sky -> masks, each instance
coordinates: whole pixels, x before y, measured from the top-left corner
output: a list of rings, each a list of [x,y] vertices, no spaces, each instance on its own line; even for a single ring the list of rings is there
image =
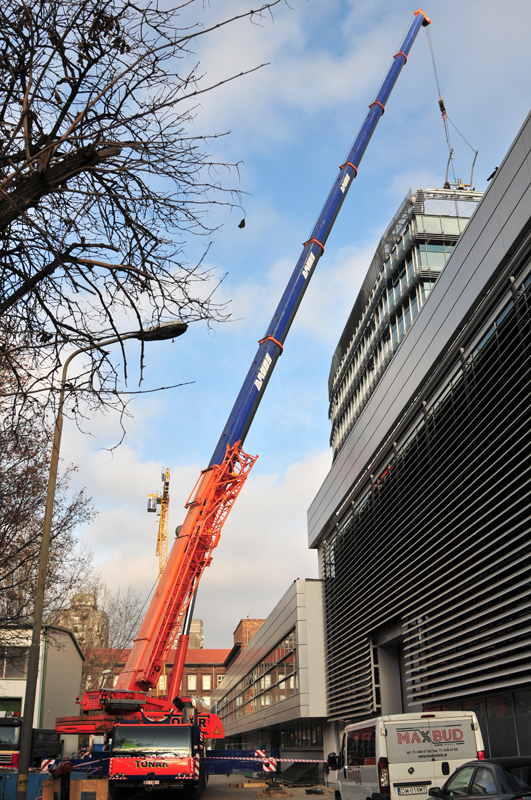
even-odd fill
[[[243,209],[214,208],[208,222],[221,227],[208,254],[208,264],[223,281],[214,297],[228,303],[232,321],[212,328],[198,321],[176,341],[147,344],[144,389],[183,383],[181,387],[132,399],[124,443],[110,451],[121,435],[117,417],[94,416],[81,434],[70,420],[65,423],[62,448],[63,466],[80,465],[71,482],[74,488],[86,487],[99,514],[93,523],[78,532],[94,553],[94,564],[111,588],[134,586],[146,598],[157,579],[158,562],[155,553],[158,519],[146,512],[147,493],[161,490],[161,469],[170,468],[169,543],[184,517],[184,505],[201,471],[208,463],[262,337],[335,177],[410,23],[415,6],[403,0],[289,0],[258,24],[239,21],[195,42],[195,53],[208,82],[215,83],[268,61],[267,66],[202,96],[190,129],[195,134],[231,133],[210,143],[214,159],[239,164],[238,172],[220,176],[224,183],[243,192]],[[245,444],[245,451],[260,456],[226,523],[212,563],[201,581],[194,617],[204,620],[204,647],[231,648],[235,629],[241,617],[266,618],[295,578],[318,577],[317,553],[307,548],[306,512],[331,466],[327,384],[332,356],[379,240],[410,188],[443,187],[448,155],[427,33],[421,29],[334,227]],[[487,188],[487,177],[501,161],[531,108],[530,3],[512,0],[428,0],[424,11],[432,20],[430,30],[438,77],[449,117],[456,176],[469,183],[474,149],[479,151],[472,183],[478,191]],[[253,7],[245,0],[212,0],[197,5],[197,19],[206,26]],[[188,242],[190,261],[199,254],[198,241]],[[139,353],[133,342],[128,349],[130,362]],[[137,388],[133,369],[128,388]],[[245,228],[237,227],[245,214]]]

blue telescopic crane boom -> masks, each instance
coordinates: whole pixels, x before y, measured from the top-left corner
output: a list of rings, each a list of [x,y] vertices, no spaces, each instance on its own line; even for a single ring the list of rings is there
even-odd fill
[[[421,26],[427,26],[431,22],[420,8],[415,12],[415,16],[374,101],[347,157],[338,174],[308,241],[304,243],[301,255],[263,339],[259,343],[259,347],[210,462],[209,467],[221,464],[228,448],[238,442],[243,443],[251,425],[288,333],[313,273],[322,254],[329,235],[367,147],[379,121],[385,110],[385,106]]]
[[[126,664],[110,697],[108,692],[88,692],[83,701],[84,710],[107,709],[123,701],[136,702],[147,709],[171,709],[181,684],[194,597],[203,571],[211,562],[213,549],[217,546],[223,525],[256,459],[243,451],[242,446],[305,291],[326,243],[332,227],[387,101],[420,28],[431,22],[419,8],[397,53],[344,164],[340,167],[338,175],[309,239],[305,244],[292,276],[258,350],[209,465],[202,473],[186,505],[187,511]],[[180,627],[184,629],[179,639],[165,698],[147,696],[146,691],[156,685]]]

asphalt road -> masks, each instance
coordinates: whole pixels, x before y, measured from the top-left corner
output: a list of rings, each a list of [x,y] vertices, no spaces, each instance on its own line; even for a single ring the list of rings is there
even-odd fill
[[[324,795],[306,794],[305,787],[294,788],[278,786],[280,791],[267,792],[265,786],[247,786],[243,788],[230,787],[230,784],[243,783],[253,783],[242,775],[235,774],[228,777],[224,775],[218,775],[210,776],[208,783],[202,795],[201,800],[258,800],[269,797],[273,800],[315,800],[333,800],[333,788],[318,787],[324,790]],[[176,800],[178,794],[174,791],[165,792],[156,790],[148,795],[142,792],[134,796],[131,800],[145,800],[147,796],[152,800]]]
[[[230,788],[229,784],[250,782],[242,776],[237,775],[225,776],[216,775],[210,777],[206,788],[202,796],[201,800],[256,800],[259,794],[264,794],[267,798],[268,794],[264,787],[234,788]],[[271,798],[278,797],[278,800],[282,800],[282,797],[289,798],[290,796],[295,800],[318,800],[319,796],[326,800],[331,800],[334,791],[330,788],[319,787],[324,789],[324,795],[306,794],[305,787],[297,788],[287,787],[283,790],[287,793],[283,795],[271,792]]]

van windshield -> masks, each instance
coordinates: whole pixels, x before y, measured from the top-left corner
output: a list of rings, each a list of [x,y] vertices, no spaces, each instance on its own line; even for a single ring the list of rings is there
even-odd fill
[[[132,725],[130,726],[117,726],[113,731],[112,752],[116,755],[150,755],[187,757],[191,755],[191,730],[188,726],[162,725]]]

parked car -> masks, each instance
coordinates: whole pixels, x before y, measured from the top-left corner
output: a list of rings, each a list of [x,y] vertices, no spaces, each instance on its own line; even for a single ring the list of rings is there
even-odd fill
[[[491,800],[517,800],[531,795],[531,756],[529,757],[504,757],[470,761],[459,767],[448,779],[442,787],[431,786],[428,793],[430,797],[439,798],[470,798],[476,800],[479,796],[487,797]]]

